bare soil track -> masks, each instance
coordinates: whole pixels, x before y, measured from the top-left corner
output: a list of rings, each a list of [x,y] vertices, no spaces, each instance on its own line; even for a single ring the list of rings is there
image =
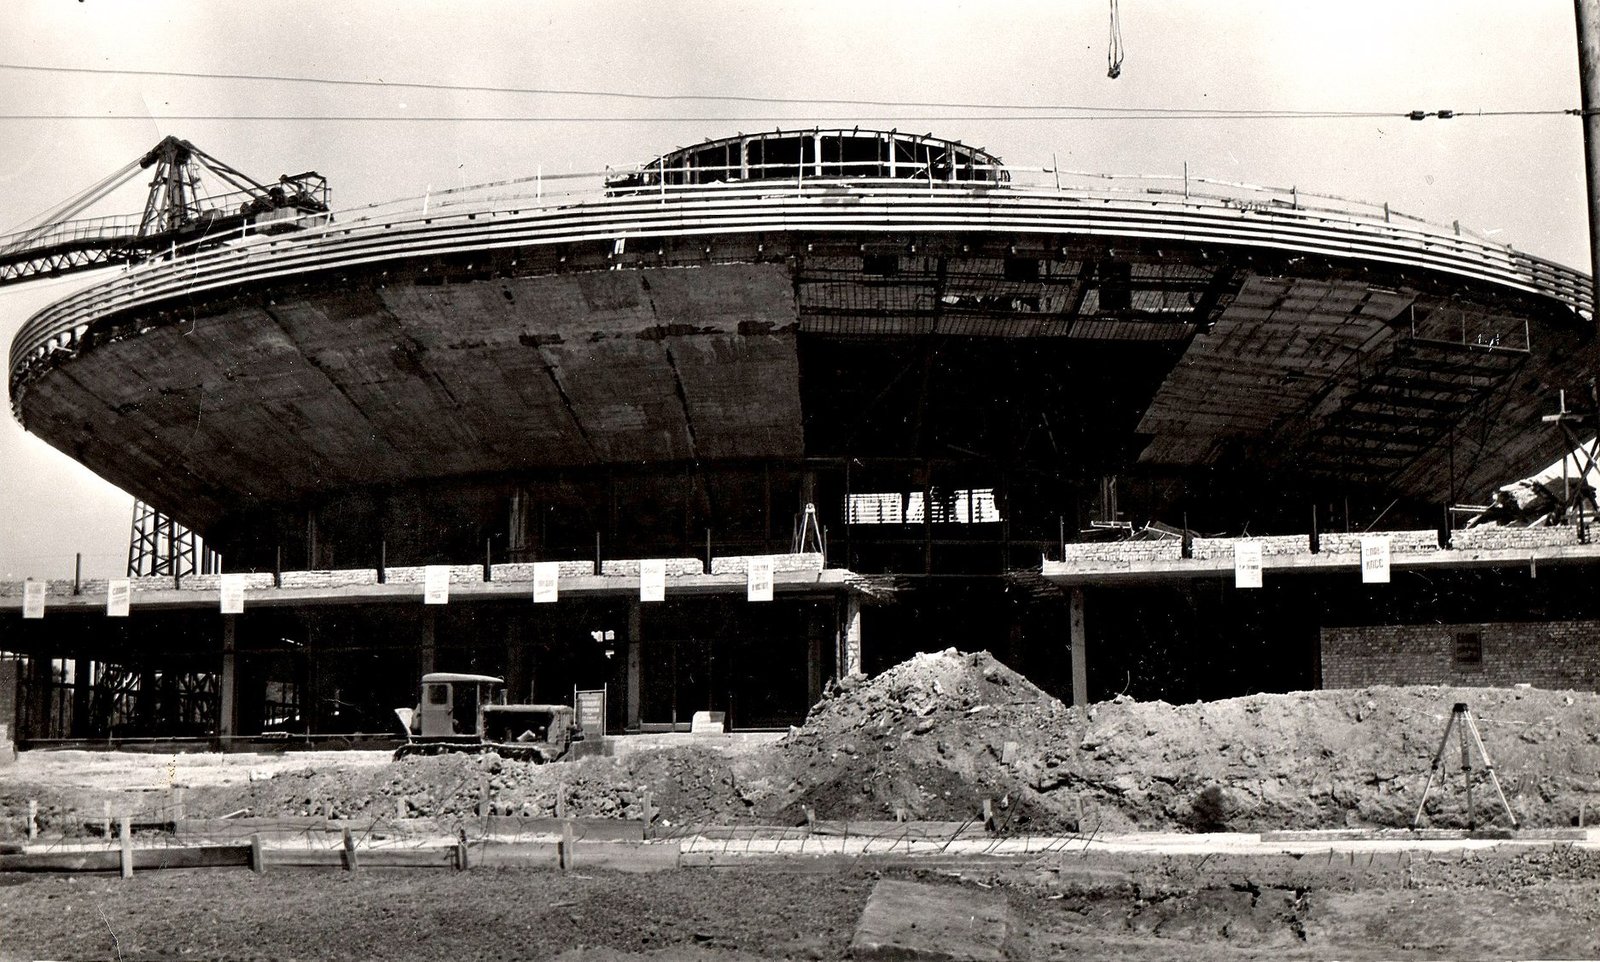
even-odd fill
[[[0,958],[201,958],[325,960],[381,956],[394,959],[842,959],[875,877],[870,870],[798,874],[750,869],[684,870],[647,875],[511,870],[418,873],[238,872],[179,871],[115,878],[34,877],[0,883]],[[1372,879],[1314,858],[1062,857],[969,869],[896,873],[936,883],[1004,893],[1016,923],[1006,949],[1015,958],[1085,957],[1126,959],[1595,957],[1600,951],[1600,867],[1594,854],[1565,848],[1415,858],[1404,878],[1382,873]]]
[[[37,800],[44,834],[69,840],[112,811],[156,811],[182,786],[188,816],[329,814],[354,819],[422,818],[453,832],[484,808],[496,815],[644,818],[649,801],[658,835],[692,824],[795,825],[806,819],[970,821],[989,799],[1001,832],[1254,831],[1407,826],[1454,702],[1471,705],[1513,810],[1530,827],[1568,827],[1600,807],[1600,696],[1592,692],[1414,687],[1261,695],[1182,706],[1121,700],[1068,708],[990,656],[949,651],[918,656],[872,679],[852,678],[830,689],[803,726],[777,741],[732,754],[693,748],[640,751],[541,766],[481,755],[390,760],[372,753],[171,758],[33,752],[0,774],[0,838],[19,835],[28,800]],[[0,960],[28,958],[532,958],[759,959],[843,957],[875,876],[866,862],[806,872],[779,865],[671,870],[648,875],[479,868],[466,872],[170,871],[119,878],[0,876]],[[1600,957],[1600,856],[1579,845],[1520,846],[1484,850],[1386,852],[1384,858],[1219,854],[1070,854],[884,871],[1005,893],[1017,924],[1006,950],[1017,958],[1371,958]],[[1425,807],[1430,825],[1458,827],[1469,821],[1457,755]],[[1479,775],[1477,820],[1494,818],[1491,792]]]

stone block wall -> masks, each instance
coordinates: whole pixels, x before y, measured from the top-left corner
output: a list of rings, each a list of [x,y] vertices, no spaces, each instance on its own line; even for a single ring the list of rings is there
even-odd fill
[[[1386,685],[1426,684],[1499,687],[1525,683],[1544,689],[1600,690],[1600,621],[1583,621],[1478,623],[1338,627],[1321,629],[1322,687],[1331,689]],[[1461,636],[1477,634],[1480,659],[1462,658],[1457,646]]]
[[[821,571],[824,566],[821,553],[792,553],[766,556],[772,559],[774,572]],[[712,559],[712,575],[747,574],[750,556],[717,556]]]
[[[666,574],[670,576],[698,576],[704,574],[704,564],[700,558],[668,558],[663,560]],[[619,559],[617,560],[603,560],[601,574],[607,577],[639,577],[641,561],[637,559]]]
[[[1181,542],[1178,538],[1168,540],[1070,543],[1065,546],[1064,562],[1093,568],[1126,567],[1138,562],[1161,560],[1178,561],[1181,557]]]
[[[1555,527],[1512,528],[1493,526],[1484,526],[1453,531],[1451,541],[1455,550],[1494,550],[1569,546],[1578,544],[1576,525]]]
[[[493,565],[491,571],[493,580],[497,582],[534,582],[536,565],[532,562],[513,562]],[[558,578],[563,579],[593,576],[593,561],[558,561]]]
[[[1360,554],[1362,537],[1387,536],[1391,542],[1391,552],[1411,554],[1440,551],[1439,532],[1434,529],[1416,530],[1388,531],[1375,532],[1365,535],[1358,533],[1324,533],[1320,535],[1320,550],[1324,552]]]
[[[378,584],[376,569],[348,569],[337,570],[286,571],[282,573],[282,584],[283,588],[310,589],[327,589]]]

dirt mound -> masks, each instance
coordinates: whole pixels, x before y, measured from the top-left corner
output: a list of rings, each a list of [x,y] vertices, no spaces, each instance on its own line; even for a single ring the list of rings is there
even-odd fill
[[[1083,708],[1068,708],[986,654],[951,651],[917,656],[870,681],[854,680],[829,693],[800,728],[774,747],[761,809],[776,818],[795,819],[809,806],[818,818],[890,818],[902,810],[908,817],[961,820],[977,815],[983,798],[995,799],[998,820],[1016,829],[1170,829],[1255,831],[1287,828],[1409,826],[1430,763],[1455,701],[1471,705],[1509,801],[1526,825],[1574,825],[1580,803],[1600,804],[1600,695],[1520,689],[1383,688],[1260,695],[1183,706],[1119,699]],[[1468,823],[1458,749],[1453,738],[1445,759],[1446,781],[1431,792],[1426,811],[1430,825],[1459,827]],[[1481,772],[1474,781],[1478,822],[1494,817],[1492,790]]]
[[[659,818],[675,824],[725,821],[749,808],[738,793],[738,781],[726,757],[695,749],[673,749],[619,759],[592,757],[546,765],[503,758],[495,754],[471,755],[411,756],[377,769],[321,767],[284,772],[245,786],[197,790],[190,799],[207,809],[249,808],[258,814],[326,814],[339,818],[401,817],[466,818],[484,812],[498,815],[642,818],[647,794]]]
[[[950,651],[916,656],[870,680],[857,676],[829,689],[803,726],[764,749],[736,758],[695,748],[648,750],[539,765],[486,755],[423,757],[361,765],[325,761],[247,783],[191,786],[188,812],[213,816],[248,807],[260,815],[330,813],[344,817],[466,818],[478,813],[639,818],[649,794],[660,828],[741,821],[800,824],[808,810],[819,819],[976,819],[988,798],[999,826],[1011,831],[1237,830],[1408,826],[1453,703],[1470,704],[1509,801],[1526,826],[1575,825],[1580,805],[1600,809],[1600,695],[1591,692],[1413,687],[1261,695],[1180,706],[1119,698],[1084,708],[1066,707],[987,654]],[[41,821],[53,827],[100,816],[104,792],[69,792],[44,785],[0,786],[0,813],[17,813],[30,797],[40,799]],[[1453,741],[1444,759],[1446,780],[1430,794],[1426,816],[1435,827],[1467,824],[1458,748]],[[1474,792],[1480,824],[1497,815],[1492,791],[1481,774]]]
[[[1003,800],[1003,818],[1020,824],[1043,817],[1054,825],[1062,813],[1045,805],[1018,775],[1020,764],[1042,754],[1050,732],[1059,730],[1065,710],[1061,703],[985,652],[966,654],[951,649],[935,654],[920,654],[868,681],[854,677],[828,692],[802,726],[772,748],[770,785],[781,786],[762,808],[786,820],[802,818],[807,807],[820,819],[883,819],[900,815],[918,819],[963,820],[978,816],[984,798]]]

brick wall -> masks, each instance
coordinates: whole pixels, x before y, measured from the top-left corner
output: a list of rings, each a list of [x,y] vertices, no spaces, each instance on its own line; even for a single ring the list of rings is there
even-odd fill
[[[1431,684],[1467,686],[1507,686],[1523,683],[1546,689],[1600,690],[1600,621],[1533,622],[1335,627],[1321,629],[1322,687],[1349,688],[1373,685]],[[1480,640],[1481,660],[1474,662],[1458,658],[1458,635],[1475,632]]]

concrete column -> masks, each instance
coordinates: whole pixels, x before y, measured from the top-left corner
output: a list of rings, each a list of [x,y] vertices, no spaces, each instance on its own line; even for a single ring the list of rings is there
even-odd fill
[[[233,738],[238,732],[238,682],[236,660],[236,614],[224,614],[222,618],[222,643],[221,670],[218,682],[219,699],[217,733],[222,739]]]
[[[642,687],[641,669],[642,653],[642,609],[637,599],[629,602],[628,612],[626,718],[626,728],[630,731],[638,731],[640,727]]]
[[[814,607],[808,606],[810,608],[806,622],[807,626],[807,667],[808,705],[815,705],[821,700],[823,684],[823,655],[824,637],[827,631],[825,610],[819,610]]]
[[[71,733],[74,738],[84,738],[91,737],[90,722],[94,666],[94,662],[80,651],[74,658],[74,683]]]
[[[35,654],[29,656],[26,684],[29,730],[24,733],[18,733],[17,737],[44,738],[62,737],[62,733],[56,731],[53,708],[54,702],[53,690],[54,686],[53,661],[49,658]]]
[[[524,635],[514,620],[506,624],[504,663],[504,674],[506,682],[506,689],[512,702],[533,702],[530,683],[526,666],[526,653]]]
[[[418,657],[419,675],[435,672],[436,648],[436,612],[430,608],[425,608],[419,619],[420,635],[418,649]]]
[[[1084,622],[1084,596],[1082,587],[1072,587],[1070,594],[1069,614],[1070,628],[1070,647],[1072,682],[1072,705],[1081,706],[1088,704],[1088,696],[1086,670],[1086,638]]]
[[[839,631],[839,645],[840,659],[837,671],[840,678],[862,673],[861,625],[861,607],[859,598],[852,592],[844,597],[842,615]]]

